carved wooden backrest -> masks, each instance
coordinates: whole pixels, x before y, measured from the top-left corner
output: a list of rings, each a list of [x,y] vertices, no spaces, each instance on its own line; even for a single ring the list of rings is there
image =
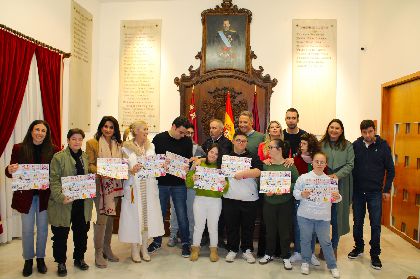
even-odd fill
[[[249,31],[253,13],[246,9],[240,9],[229,0],[224,0],[221,5],[213,9],[209,9],[202,12],[203,35],[203,43],[201,51],[194,57],[200,61],[200,66],[196,69],[189,67],[189,75],[183,74],[174,80],[180,93],[180,114],[188,117],[193,85],[198,129],[198,140],[201,144],[209,135],[209,122],[213,117],[224,121],[226,96],[229,90],[231,97],[232,108],[234,116],[235,128],[238,127],[237,123],[240,112],[244,110],[252,111],[254,94],[256,91],[261,132],[265,131],[270,114],[270,100],[273,88],[277,83],[277,79],[271,79],[270,75],[263,75],[264,68],[259,65],[258,70],[253,68],[252,60],[257,58],[250,46]],[[241,19],[237,24],[234,31],[227,31],[224,41],[237,31],[241,40],[240,51],[236,53],[228,48],[216,48],[216,56],[226,57],[228,61],[216,61],[216,69],[214,63],[209,63],[208,58],[213,57],[209,49],[210,45],[208,31],[217,29],[214,25],[211,29],[207,22],[219,22],[230,21],[235,24],[236,17]],[[223,29],[210,34],[219,35]],[[235,59],[245,60],[235,63]],[[232,50],[235,46],[232,39]],[[245,22],[246,26],[239,26]]]

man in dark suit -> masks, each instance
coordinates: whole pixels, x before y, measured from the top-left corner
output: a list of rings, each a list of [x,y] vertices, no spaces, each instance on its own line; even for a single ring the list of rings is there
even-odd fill
[[[227,155],[231,153],[232,149],[232,144],[230,140],[226,138],[223,134],[224,125],[222,121],[218,119],[214,119],[210,120],[210,138],[207,139],[202,145],[203,150],[207,153],[209,148],[210,148],[213,143],[217,143],[219,147],[219,153],[222,155]]]

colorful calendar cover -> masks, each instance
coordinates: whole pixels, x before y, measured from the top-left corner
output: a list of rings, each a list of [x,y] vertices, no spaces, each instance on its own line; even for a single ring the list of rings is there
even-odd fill
[[[235,156],[223,155],[221,169],[223,173],[226,177],[234,177],[235,174],[239,171],[247,170],[251,169],[251,163],[252,159],[247,157],[239,157]]]
[[[158,154],[156,155],[142,156],[138,156],[137,159],[138,159],[138,163],[142,165],[142,167],[136,175],[141,179],[143,179],[151,177],[157,177],[164,176],[166,175],[166,171],[165,166],[166,156],[163,154]]]
[[[226,181],[225,177],[220,169],[197,166],[195,174],[198,178],[198,179],[194,181],[194,188],[199,189],[208,190],[212,191],[223,192],[225,187]]]
[[[260,178],[260,193],[266,193],[283,194],[290,193],[291,183],[291,171],[262,171]]]
[[[82,175],[62,177],[61,179],[62,185],[62,193],[67,197],[73,200],[81,199],[96,198],[96,174],[89,174],[87,175]]]
[[[31,190],[35,189],[40,190],[44,190],[49,188],[49,164],[19,164],[16,172],[12,174],[12,191],[25,190]]]
[[[329,178],[317,178],[315,179],[306,179],[305,182],[304,190],[307,190],[311,192],[311,193],[308,199],[312,201],[317,203],[328,202],[332,202],[332,198],[331,194],[334,192],[338,192],[338,181],[337,179]]]
[[[177,177],[184,179],[186,178],[186,174],[189,169],[189,159],[171,152],[167,151],[166,154],[167,173],[168,173]]]
[[[128,179],[128,162],[126,159],[118,158],[97,158],[97,174],[103,176],[111,178],[120,179]]]

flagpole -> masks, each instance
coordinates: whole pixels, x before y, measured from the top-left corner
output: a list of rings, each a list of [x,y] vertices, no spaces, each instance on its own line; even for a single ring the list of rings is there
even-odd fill
[[[259,116],[257,101],[257,91],[256,93],[257,86],[255,83],[254,86],[253,106],[252,113],[254,118],[253,129],[259,132],[260,132]]]
[[[192,125],[193,125],[194,129],[194,130],[193,140],[196,144],[198,140],[198,134],[197,119],[195,103],[195,95],[194,93],[195,85],[192,86],[191,99],[189,109],[189,113],[188,118]]]

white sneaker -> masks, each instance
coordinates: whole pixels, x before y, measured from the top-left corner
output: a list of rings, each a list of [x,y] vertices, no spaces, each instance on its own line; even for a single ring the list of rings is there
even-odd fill
[[[333,278],[340,278],[339,270],[336,268],[330,270],[332,274]]]
[[[294,252],[292,256],[289,259],[291,263],[298,262],[296,261],[301,261],[302,259],[302,257],[300,253],[296,252]]]
[[[256,262],[256,260],[253,255],[250,249],[248,249],[243,253],[242,254],[243,260],[244,258],[247,262],[248,263],[252,264]]]
[[[267,255],[266,255],[259,260],[259,264],[262,264],[263,265],[268,263],[274,260],[274,257]]]
[[[316,254],[312,254],[311,260],[311,264],[315,266],[320,266],[320,262],[316,256],[314,255]]]
[[[290,259],[283,259],[284,268],[287,270],[292,270],[292,265],[290,261]]]
[[[310,271],[309,270],[309,264],[307,263],[302,263],[301,266],[301,273],[305,275],[309,275]]]
[[[234,261],[236,257],[237,253],[233,252],[234,251],[229,251],[225,258],[226,262],[230,262],[228,263],[234,262]]]

